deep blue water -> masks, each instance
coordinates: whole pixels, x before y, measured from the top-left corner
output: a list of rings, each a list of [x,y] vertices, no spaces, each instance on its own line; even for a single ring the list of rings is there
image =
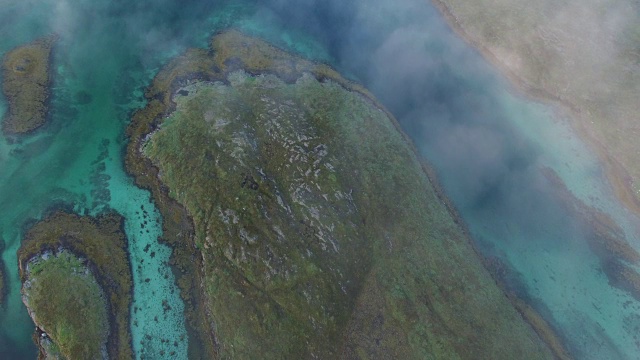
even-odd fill
[[[554,169],[577,197],[608,212],[627,230],[627,239],[638,249],[639,237],[632,218],[613,198],[596,160],[563,121],[555,121],[551,109],[523,98],[471,48],[450,31],[437,11],[425,0],[318,1],[308,0],[230,1],[54,1],[0,1],[0,53],[54,31],[62,36],[55,62],[58,74],[53,92],[55,98],[52,124],[13,145],[0,138],[0,232],[6,247],[2,255],[10,280],[9,298],[0,314],[0,358],[18,359],[35,357],[35,350],[30,338],[33,326],[20,302],[15,253],[26,221],[40,218],[45,210],[60,202],[72,205],[80,213],[97,213],[111,206],[127,218],[132,263],[141,260],[141,248],[150,241],[158,250],[158,264],[167,257],[169,250],[154,242],[162,223],[146,193],[134,187],[122,168],[123,132],[131,112],[143,105],[142,90],[163,64],[189,46],[205,47],[207,38],[216,31],[233,26],[319,61],[329,62],[347,76],[367,86],[397,118],[423,156],[436,168],[443,186],[465,220],[480,250],[505,262],[511,269],[516,289],[556,326],[578,359],[632,358],[640,352],[630,335],[639,320],[640,303],[609,285],[585,240],[588,235],[581,219],[566,211],[541,169],[545,166]],[[152,325],[154,292],[168,294],[177,290],[172,282],[142,271],[133,275],[136,285],[135,301],[149,310],[136,315],[146,327],[132,330],[137,340],[147,333],[164,331],[177,338],[185,331],[179,316],[167,318],[159,325]],[[137,234],[133,230],[142,219],[135,212],[143,202],[154,218],[153,235]],[[106,183],[88,180],[98,169],[94,162],[104,150],[107,143],[104,175],[108,176]],[[162,344],[146,342],[143,350],[158,359]],[[90,92],[92,100],[88,105],[77,102],[78,91]],[[181,308],[179,297],[173,295],[174,308]],[[141,280],[151,275],[153,280],[146,286]],[[2,98],[0,112],[7,106]]]

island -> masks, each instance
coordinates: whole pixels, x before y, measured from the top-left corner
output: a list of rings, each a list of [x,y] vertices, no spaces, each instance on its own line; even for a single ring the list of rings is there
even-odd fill
[[[421,160],[391,114],[364,88],[346,79],[326,65],[306,60],[234,30],[214,35],[209,49],[190,49],[163,67],[146,91],[147,106],[134,114],[127,132],[130,140],[125,164],[139,186],[150,190],[163,217],[164,241],[174,248],[172,262],[185,303],[189,337],[189,358],[334,358],[357,359],[377,358],[546,359],[567,357],[560,342],[549,326],[531,310],[517,309],[485,268],[458,216],[440,189],[432,170]]]
[[[28,44],[18,47],[7,53],[4,57],[2,65],[2,91],[8,102],[8,109],[2,123],[3,132],[7,135],[26,134],[45,124],[48,116],[51,88],[53,76],[53,70],[51,66],[53,47],[57,38],[53,35],[38,39]]]
[[[39,359],[133,359],[130,330],[130,309],[132,289],[132,277],[127,252],[127,241],[123,231],[123,218],[116,214],[106,214],[96,218],[83,217],[63,212],[55,212],[31,227],[26,234],[22,245],[18,252],[23,300],[36,326],[34,340],[40,349]]]

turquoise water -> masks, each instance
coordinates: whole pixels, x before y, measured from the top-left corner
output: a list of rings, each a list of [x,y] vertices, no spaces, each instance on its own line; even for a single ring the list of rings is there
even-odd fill
[[[62,1],[46,0],[16,1],[0,0],[0,55],[18,45],[55,31],[62,37],[54,59],[57,71],[51,124],[13,144],[0,136],[0,234],[6,246],[2,255],[9,277],[9,297],[0,312],[0,359],[34,358],[35,350],[30,337],[34,328],[20,300],[16,254],[25,223],[42,217],[47,208],[65,206],[79,213],[97,214],[110,207],[125,216],[131,261],[134,272],[134,303],[131,310],[133,342],[138,358],[184,358],[187,345],[180,296],[166,263],[171,250],[157,242],[162,221],[147,192],[135,187],[123,169],[124,130],[132,111],[144,105],[142,91],[163,64],[188,46],[204,47],[210,34],[232,25],[320,61],[330,62],[345,74],[365,84],[395,114],[422,154],[436,167],[445,188],[466,221],[481,251],[507,262],[520,295],[529,300],[562,334],[578,359],[634,359],[640,351],[631,336],[640,322],[640,304],[628,295],[610,286],[584,239],[589,235],[574,215],[566,213],[541,172],[543,166],[553,167],[576,197],[610,214],[625,229],[628,241],[639,249],[638,219],[624,211],[612,195],[595,157],[549,108],[523,99],[475,52],[449,30],[435,9],[423,0],[317,1],[308,0],[234,1]],[[81,101],[80,91],[89,93],[91,102]],[[6,109],[5,99],[0,99],[0,113]]]
[[[52,32],[60,34],[54,65],[57,72],[54,92],[52,124],[12,145],[3,137],[0,143],[0,158],[2,171],[0,175],[0,229],[6,248],[2,257],[8,271],[9,289],[8,299],[0,315],[0,353],[2,358],[34,358],[35,350],[30,338],[33,326],[20,300],[16,254],[24,222],[42,217],[44,210],[62,206],[83,214],[97,214],[108,209],[113,209],[125,216],[134,283],[133,305],[131,309],[133,344],[137,357],[157,358],[161,352],[178,354],[172,358],[185,358],[187,342],[182,312],[184,307],[167,264],[171,250],[157,241],[162,232],[160,217],[147,192],[135,187],[123,170],[122,158],[125,142],[123,133],[131,111],[144,105],[142,91],[161,65],[188,45],[203,45],[211,29],[207,26],[187,39],[177,39],[173,28],[163,23],[162,14],[141,11],[127,12],[122,4],[107,1],[61,2],[31,1],[1,7],[3,35],[0,39],[0,49],[2,53],[17,45]],[[140,24],[146,22],[161,27],[143,32]],[[90,101],[80,101],[79,92],[89,93]],[[169,10],[164,16],[174,16]],[[173,25],[182,26],[177,20]]]

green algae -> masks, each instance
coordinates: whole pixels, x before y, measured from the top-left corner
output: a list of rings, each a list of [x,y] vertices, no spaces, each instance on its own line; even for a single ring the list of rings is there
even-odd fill
[[[34,258],[27,264],[26,279],[23,288],[23,298],[35,323],[49,337],[54,345],[49,346],[45,351],[51,357],[55,357],[57,352],[65,358],[74,359],[100,359],[106,356],[106,343],[109,332],[109,328],[104,295],[94,276],[78,257],[62,249],[58,254],[46,254],[38,258]]]
[[[81,217],[76,215],[58,212],[35,224],[28,231],[18,254],[25,302],[34,320],[40,329],[36,332],[37,343],[52,349],[59,349],[61,354],[69,358],[102,358],[127,359],[132,358],[129,311],[131,301],[132,285],[130,266],[126,252],[127,242],[122,230],[122,217],[114,214],[103,215],[97,218]],[[38,331],[44,332],[52,344],[42,341]],[[92,319],[89,313],[100,318]],[[104,335],[105,341],[100,340]]]
[[[152,190],[170,230],[165,236],[178,250],[173,262],[186,273],[178,280],[194,307],[206,315],[191,324],[200,330],[202,343],[219,357],[260,358],[513,358],[551,358],[551,352],[509,302],[485,270],[447,204],[392,117],[364,89],[345,80],[327,66],[296,58],[259,40],[231,31],[214,37],[211,51],[191,50],[164,67],[146,93],[150,104],[133,117],[127,163],[138,184]],[[180,252],[193,240],[197,254],[188,258]],[[179,233],[180,223],[189,225],[184,233]]]
[[[13,134],[28,133],[43,125],[47,120],[52,74],[50,67],[53,46],[56,40],[54,35],[38,39],[33,42],[17,48],[11,51],[5,55],[2,66],[3,82],[2,91],[8,102],[8,110],[2,125],[5,134]]]

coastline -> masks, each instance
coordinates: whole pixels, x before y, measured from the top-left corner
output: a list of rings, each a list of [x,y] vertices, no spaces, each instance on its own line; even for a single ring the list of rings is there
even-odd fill
[[[611,155],[604,144],[593,135],[593,130],[587,125],[588,121],[582,121],[584,116],[582,111],[576,106],[568,101],[559,97],[544,89],[533,86],[503,63],[485,44],[468,34],[454,14],[443,0],[431,0],[432,4],[442,15],[453,32],[470,46],[477,50],[480,55],[486,60],[501,74],[508,80],[512,90],[529,99],[550,106],[553,110],[556,119],[568,122],[569,126],[576,134],[594,153],[598,158],[599,162],[603,169],[616,197],[627,209],[640,216],[640,199],[632,187],[632,179],[627,170],[615,159]]]
[[[191,82],[206,81],[226,81],[225,75],[233,70],[236,64],[229,64],[229,69],[220,70],[227,65],[226,61],[216,59],[217,53],[211,56],[210,49],[217,47],[211,42],[209,49],[190,49],[170,61],[156,76],[149,87],[145,91],[145,97],[149,102],[146,107],[139,110],[133,115],[133,119],[127,130],[128,143],[125,156],[125,169],[135,179],[136,185],[151,192],[163,217],[163,236],[160,240],[174,250],[169,263],[176,277],[185,305],[185,316],[188,326],[190,356],[209,358],[218,354],[218,339],[214,333],[206,331],[209,327],[205,318],[196,314],[212,312],[203,303],[204,286],[200,270],[204,263],[202,254],[195,244],[195,231],[192,217],[184,207],[169,195],[169,188],[159,180],[159,170],[140,150],[145,138],[157,129],[163,118],[174,111],[176,105],[172,98],[177,89]],[[304,59],[296,67],[296,72],[310,71],[318,80],[331,79],[350,91],[357,92],[386,114],[408,145],[416,152],[413,144],[392,115],[382,105],[378,103],[370,92],[358,84],[343,78],[335,71],[325,64]],[[244,70],[251,74],[273,74],[288,82],[293,82],[298,78],[287,72],[288,68],[270,69],[262,62],[269,61],[261,57],[256,64],[244,66]],[[234,32],[232,36],[240,34],[232,30],[215,33],[211,38],[216,39],[218,35]],[[285,51],[269,44],[272,50],[285,53]],[[204,345],[204,355],[195,344]],[[243,59],[252,57],[244,54]],[[443,192],[438,192],[439,196],[443,196]]]
[[[455,14],[449,8],[445,0],[431,0],[431,4],[439,11],[452,31],[467,44],[477,51],[501,75],[506,79],[510,91],[527,99],[550,107],[555,119],[567,123],[576,136],[593,152],[603,170],[604,177],[609,183],[615,197],[625,208],[636,216],[640,216],[640,196],[635,194],[632,177],[622,164],[611,155],[606,146],[593,133],[594,129],[590,127],[585,114],[579,107],[543,88],[534,86],[498,58],[482,41],[467,33]],[[605,273],[611,285],[620,289],[637,298],[640,293],[640,284],[637,274],[629,267],[619,260],[615,261],[606,261],[605,256],[616,252],[607,247],[619,248],[620,240],[628,251],[619,258],[626,260],[625,255],[630,257],[631,263],[637,263],[635,251],[622,239],[610,239],[602,234],[602,230],[591,224],[596,230],[600,230],[597,236],[602,238],[600,243],[591,239],[590,247],[598,253],[605,269]],[[496,277],[496,282],[501,286],[512,303],[526,320],[553,350],[558,359],[572,358],[561,339],[565,336],[560,334],[554,338],[546,338],[546,329],[556,332],[532,306],[511,291]],[[559,195],[570,200],[570,206],[594,219],[593,224],[603,220],[594,215],[600,212],[588,206],[574,196],[554,171],[545,167],[542,171],[548,180],[554,183]],[[483,257],[489,270],[491,264],[489,258]],[[611,240],[615,240],[611,245],[607,242]]]
[[[524,320],[547,346],[551,351],[555,359],[560,360],[569,360],[573,359],[565,345],[564,336],[555,328],[537,311],[529,304],[522,299],[513,291],[509,290],[507,284],[498,276],[493,259],[486,256],[481,252],[474,241],[466,223],[451,200],[445,194],[444,189],[441,185],[437,173],[423,160],[423,169],[427,177],[431,183],[439,199],[444,205],[458,227],[463,231],[465,238],[484,267],[489,273],[495,283],[500,289],[504,295]]]

